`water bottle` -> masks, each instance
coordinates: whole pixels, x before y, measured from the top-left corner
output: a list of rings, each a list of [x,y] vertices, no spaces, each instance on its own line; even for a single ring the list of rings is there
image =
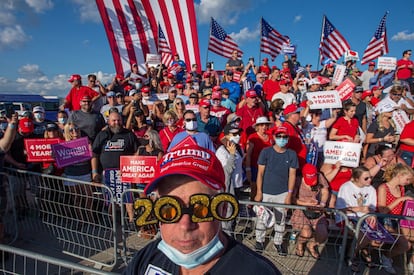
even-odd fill
[[[292,244],[295,244],[297,235],[297,232],[292,231],[289,238],[289,242]]]

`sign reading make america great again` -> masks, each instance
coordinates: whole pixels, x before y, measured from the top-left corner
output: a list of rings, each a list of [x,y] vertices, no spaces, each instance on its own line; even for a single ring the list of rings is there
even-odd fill
[[[120,159],[121,176],[122,182],[131,183],[138,183],[145,184],[151,182],[155,175],[155,171],[157,166],[157,156],[121,156]]]
[[[83,137],[78,139],[73,140],[62,143],[52,145],[52,149],[58,168],[65,167],[77,163],[90,160],[92,156],[92,152],[90,151],[88,139],[87,137]]]

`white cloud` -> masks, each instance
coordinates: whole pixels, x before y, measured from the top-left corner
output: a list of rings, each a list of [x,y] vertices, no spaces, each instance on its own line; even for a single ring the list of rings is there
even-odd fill
[[[11,13],[4,10],[1,10],[0,13],[0,26],[5,25],[3,26],[14,25],[16,20],[15,16]],[[0,7],[1,9],[1,5]]]
[[[414,40],[414,33],[408,33],[408,31],[406,30],[399,32],[395,35],[392,36],[391,40],[400,41]]]
[[[236,1],[232,0],[201,0],[199,4],[195,3],[195,8],[197,16],[197,20],[202,23],[209,23],[212,17],[217,20],[219,24],[228,25],[235,24],[242,13],[247,13],[253,5],[255,1],[249,0],[240,0]]]
[[[26,34],[20,25],[15,25],[17,26],[10,27],[6,27],[0,28],[0,50],[5,49],[13,49],[20,46],[32,38]]]
[[[237,33],[232,32],[232,33],[229,34],[237,43],[242,44],[245,42],[249,42],[257,40],[260,35],[260,30],[258,26],[255,30],[250,31],[246,26],[245,28],[243,28]]]
[[[296,23],[300,21],[301,21],[302,17],[302,15],[298,15],[294,17],[294,23]]]
[[[102,23],[101,18],[98,10],[95,1],[76,0],[72,0],[73,3],[79,6],[79,9],[78,9],[81,21],[84,22],[89,22],[87,21],[98,23]]]
[[[50,0],[25,0],[26,4],[30,7],[37,13],[41,13],[47,10],[49,10],[53,8],[54,6],[53,2]]]

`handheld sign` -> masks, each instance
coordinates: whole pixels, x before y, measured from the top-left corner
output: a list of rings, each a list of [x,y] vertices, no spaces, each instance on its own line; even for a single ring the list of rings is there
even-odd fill
[[[83,137],[78,139],[52,145],[52,149],[56,162],[58,168],[66,167],[66,166],[77,163],[85,161],[90,160],[92,156],[92,153],[89,148],[89,143],[87,137]]]
[[[310,106],[310,109],[315,109],[336,108],[342,108],[342,103],[338,93],[335,89],[331,91],[315,92],[308,92],[306,95],[308,99],[312,102]]]
[[[347,66],[338,64],[338,65],[335,66],[335,69],[334,74],[332,80],[332,84],[337,86],[341,84],[344,78],[346,70],[346,67]]]
[[[131,183],[141,183],[146,184],[150,182],[154,178],[157,165],[157,156],[121,156],[120,159],[121,176],[122,182]]]
[[[379,57],[378,60],[378,69],[387,70],[388,70],[392,71],[396,69],[397,59],[394,57]]]
[[[161,55],[155,54],[148,54],[150,53],[146,54],[146,61],[148,64],[148,66],[153,67],[151,66],[156,67],[161,63]]]
[[[47,162],[54,161],[54,159],[52,153],[52,144],[60,143],[60,139],[56,138],[52,138],[54,139],[24,139],[25,151],[26,149],[27,155],[27,161],[30,162]]]
[[[371,227],[366,221],[364,221],[361,227],[361,231],[366,235],[369,240],[373,241],[377,241],[385,243],[394,243],[395,239],[384,227],[380,222],[377,222],[375,228]]]
[[[131,189],[131,184],[122,182],[121,175],[121,171],[118,169],[105,169],[104,172],[104,184],[110,189],[112,193],[115,197],[116,201],[117,204],[121,204],[123,202],[132,203],[132,195],[129,191],[123,198],[123,192],[129,189]],[[105,196],[109,197],[109,194],[105,194]],[[105,189],[105,193],[109,191]]]
[[[346,79],[335,89],[338,91],[339,97],[340,97],[342,101],[344,101],[351,97],[352,93],[354,89],[355,85],[350,79]]]
[[[405,201],[403,212],[402,214],[403,216],[414,217],[414,201],[412,200],[409,200]],[[400,222],[400,226],[406,228],[414,229],[414,221],[405,220],[401,220]]]
[[[358,167],[359,165],[360,157],[362,146],[360,143],[330,141],[326,141],[324,147],[324,157],[326,163],[334,164],[340,161],[342,166],[353,167]]]
[[[347,50],[345,53],[344,60],[347,61],[359,61],[359,56],[358,52],[350,50]]]
[[[394,110],[392,115],[392,119],[394,122],[396,127],[396,131],[397,133],[401,133],[405,126],[407,124],[411,121],[405,111],[401,110]]]

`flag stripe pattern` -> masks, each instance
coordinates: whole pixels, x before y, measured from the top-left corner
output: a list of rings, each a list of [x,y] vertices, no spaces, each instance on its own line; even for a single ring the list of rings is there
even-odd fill
[[[386,31],[386,22],[387,14],[389,13],[386,13],[381,20],[379,25],[368,45],[365,51],[364,52],[362,59],[361,64],[365,64],[379,57],[388,53],[388,45]]]
[[[209,50],[219,55],[227,58],[231,58],[231,53],[232,55],[233,50],[237,50],[239,57],[242,56],[243,53],[239,48],[237,44],[224,30],[212,17],[211,22],[210,38],[208,49]]]
[[[164,31],[164,36],[169,45],[172,52],[180,54],[180,59],[184,60],[186,64],[201,64],[195,13],[194,5],[194,1],[190,0],[96,0],[97,7],[102,19],[108,39],[115,65],[115,69],[118,74],[126,74],[130,69],[131,64],[136,62],[139,66],[141,74],[146,72],[145,63],[146,53],[157,53],[158,33],[158,24]]]
[[[159,26],[158,37],[159,38],[158,43],[159,52],[161,55],[161,62],[167,66],[168,67],[170,66],[173,60],[172,52],[168,43],[162,30],[161,26]]]
[[[269,23],[262,18],[261,21],[261,41],[260,50],[261,52],[269,54],[273,60],[279,55],[282,49],[283,44],[288,44],[289,42],[289,38],[285,36],[282,35],[273,28],[271,27]]]
[[[327,18],[328,17],[324,16],[323,24],[323,28],[321,38],[320,47],[319,45],[320,52],[322,59],[329,58],[336,61],[347,51],[345,50],[350,50],[350,47],[348,43],[342,35],[333,25]]]

